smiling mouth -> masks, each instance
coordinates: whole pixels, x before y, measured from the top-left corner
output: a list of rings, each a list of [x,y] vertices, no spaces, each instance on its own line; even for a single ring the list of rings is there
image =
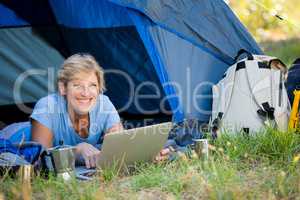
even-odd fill
[[[78,102],[84,104],[90,103],[92,100],[92,98],[88,99],[77,99]]]

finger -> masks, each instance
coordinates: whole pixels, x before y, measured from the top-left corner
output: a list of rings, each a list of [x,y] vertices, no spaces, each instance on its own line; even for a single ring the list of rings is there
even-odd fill
[[[94,152],[99,152],[101,151],[92,145],[90,145],[89,148],[91,150]]]
[[[96,159],[95,155],[91,155],[90,158],[90,165],[93,169],[96,165]]]
[[[98,158],[100,155],[100,151],[99,150],[95,148],[95,150],[94,148],[91,156],[91,161],[90,164],[91,162],[91,167],[96,167],[98,159]]]
[[[163,157],[161,156],[159,156],[158,159],[158,161],[162,161]]]
[[[94,156],[100,154],[100,151],[96,148],[93,146],[89,144],[86,144],[86,145],[83,152],[82,153],[85,160],[86,166],[88,168],[95,167],[96,165],[96,156]]]
[[[90,164],[89,157],[88,156],[84,156],[84,157],[86,168],[90,168]]]
[[[166,155],[170,153],[170,149],[168,148],[164,148],[166,149],[163,149],[160,151],[160,155],[164,156],[165,155]]]
[[[159,163],[160,159],[159,157],[161,156],[157,156],[155,157],[153,162],[155,163]]]
[[[167,155],[165,156],[161,156],[159,155],[155,157],[155,161],[158,162],[160,162],[165,160],[169,157]]]
[[[158,154],[155,158],[155,161],[159,161],[160,160],[160,156]]]
[[[90,163],[90,167],[96,167],[97,161],[97,157],[99,154],[99,152],[92,152],[94,153],[90,154],[89,159]]]
[[[159,161],[164,161],[168,159],[168,155],[163,155],[165,156],[161,156],[161,160]]]

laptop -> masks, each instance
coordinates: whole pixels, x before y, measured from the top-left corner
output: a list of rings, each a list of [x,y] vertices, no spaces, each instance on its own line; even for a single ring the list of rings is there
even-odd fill
[[[105,169],[106,168],[115,168],[119,169],[129,167],[133,165],[138,162],[151,162],[160,151],[163,147],[167,140],[170,131],[172,127],[172,122],[168,122],[144,127],[131,129],[118,132],[111,133],[104,136],[104,140],[102,146],[101,154],[97,164],[97,168]],[[88,169],[84,166],[77,166],[75,169],[76,178],[83,180],[92,180],[97,171],[96,169]]]
[[[172,127],[172,122],[168,122],[144,127],[126,130],[120,132],[116,132],[105,135],[103,143],[100,157],[98,161],[97,166],[101,168],[118,167],[125,167],[131,166],[138,162],[149,162],[153,161],[155,157],[160,151],[163,147],[167,140],[170,131]]]

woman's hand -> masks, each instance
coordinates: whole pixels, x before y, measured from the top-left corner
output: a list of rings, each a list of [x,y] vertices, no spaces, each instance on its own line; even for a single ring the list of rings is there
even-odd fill
[[[122,123],[119,123],[115,124],[110,128],[107,130],[105,134],[107,134],[115,132],[123,131],[124,129]]]
[[[76,153],[82,155],[85,161],[85,164],[87,168],[91,168],[96,167],[97,162],[101,151],[94,147],[93,145],[84,142],[82,143],[78,143],[80,144],[76,145]]]
[[[155,157],[155,161],[157,162],[161,162],[162,161],[167,160],[170,153],[171,152],[169,148],[165,148],[161,150],[159,154]]]

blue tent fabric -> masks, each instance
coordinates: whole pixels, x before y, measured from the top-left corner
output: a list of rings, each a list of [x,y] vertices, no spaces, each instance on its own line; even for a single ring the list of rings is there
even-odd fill
[[[0,15],[0,45],[0,64],[4,66],[5,72],[11,76],[0,75],[0,90],[5,92],[7,88],[14,89],[14,82],[11,82],[14,72],[18,76],[32,67],[40,69],[51,68],[57,69],[63,58],[75,53],[84,52],[93,54],[107,72],[108,95],[119,111],[137,114],[172,112],[175,123],[181,121],[185,118],[195,118],[201,121],[207,121],[210,117],[212,97],[211,92],[211,86],[218,81],[229,66],[233,63],[234,57],[239,49],[244,49],[255,54],[262,54],[261,50],[252,37],[223,0],[204,0],[200,1],[170,0],[104,0],[100,1],[88,0],[84,1],[68,0],[49,0],[39,4],[34,0],[26,1],[24,9],[20,9],[19,5],[20,1],[15,0],[0,4],[0,9],[4,14]],[[35,76],[23,86],[22,90],[24,94],[20,99],[26,102],[34,102],[47,93],[47,80],[39,74]],[[28,33],[28,44],[24,45],[14,33],[18,33],[25,24]],[[47,31],[39,29],[37,35],[33,32],[40,25],[52,27],[56,32],[56,39],[49,35],[45,37]],[[6,101],[0,101],[0,105],[6,105],[15,102],[14,96],[0,92],[0,98]],[[132,82],[124,82],[122,75],[114,73],[117,69],[131,78]],[[133,100],[138,89],[143,98]],[[38,56],[29,53],[31,47],[39,52]],[[5,42],[9,39],[15,42],[10,46]],[[47,65],[43,64],[45,54],[47,58]],[[133,94],[130,90],[130,84],[134,85]],[[34,46],[30,45],[31,41],[36,41]],[[38,12],[32,12],[34,8],[38,8]],[[142,86],[138,87],[143,83],[149,83]],[[127,106],[127,102],[134,102]],[[162,101],[165,106],[160,106]],[[11,31],[9,35],[7,31]]]
[[[84,1],[78,1],[78,2],[71,0],[50,0],[50,3],[55,14],[56,19],[58,24],[68,27],[77,28],[98,28],[128,26],[133,25],[129,17],[125,8],[116,5],[107,1],[90,1],[92,0]],[[70,12],[65,12],[67,10]]]
[[[152,22],[147,19],[143,19],[140,15],[139,13],[134,13],[130,15],[137,26],[137,29],[143,40],[145,47],[146,47],[149,54],[153,63],[156,71],[159,77],[160,81],[164,88],[165,92],[173,112],[173,118],[174,122],[179,122],[183,120],[184,118],[184,114],[177,95],[175,89],[171,84],[167,84],[171,81],[170,80],[166,71],[163,64],[162,59],[156,47],[155,42],[151,36],[150,33],[149,29],[152,29],[154,25],[155,26]]]
[[[212,54],[217,58],[229,64],[234,61],[232,60],[236,54],[236,49],[245,49],[256,54],[261,54],[262,51],[245,28],[240,22],[223,0],[204,0],[200,1],[170,0],[156,0],[154,4],[153,1],[127,0],[110,0],[110,1],[122,6],[138,10],[151,19],[153,22],[193,43],[194,45],[199,46]]]
[[[0,11],[1,15],[3,15],[6,17],[1,17],[0,20],[0,25],[1,27],[6,26],[21,26],[28,25],[30,24],[23,19],[16,15],[13,10],[11,10],[5,6],[0,4]]]
[[[0,65],[3,73],[0,76],[0,105],[9,105],[13,103],[18,104],[34,102],[42,96],[44,96],[54,91],[55,89],[53,83],[49,88],[49,82],[54,80],[58,69],[64,58],[57,50],[50,46],[48,42],[46,42],[39,37],[37,35],[31,27],[23,27],[19,28],[0,29]],[[52,31],[48,29],[44,30],[48,32]],[[27,113],[29,109],[24,109]]]
[[[3,0],[0,4],[0,14],[1,12],[0,21],[0,27],[9,27],[32,26],[46,26],[55,23],[53,18],[51,9],[48,2],[46,1],[28,0],[24,1],[14,0]]]
[[[155,66],[163,85],[169,82],[175,84],[166,84],[165,90],[168,96],[173,97],[168,100],[174,112],[174,118],[175,122],[182,121],[184,117],[189,118],[196,118],[204,121],[208,120],[210,113],[210,103],[207,99],[211,93],[211,82],[215,83],[222,77],[217,71],[225,71],[228,65],[217,59],[214,59],[214,57],[201,49],[194,46],[190,43],[182,39],[176,35],[168,31],[161,28],[150,21],[143,18],[137,13],[136,15],[132,15],[134,20],[137,24],[138,30],[143,39],[146,49],[148,46],[148,51],[154,63],[156,58],[159,62]],[[199,99],[204,99],[204,101],[195,102],[193,98],[199,95]],[[168,81],[163,81],[165,79]]]

